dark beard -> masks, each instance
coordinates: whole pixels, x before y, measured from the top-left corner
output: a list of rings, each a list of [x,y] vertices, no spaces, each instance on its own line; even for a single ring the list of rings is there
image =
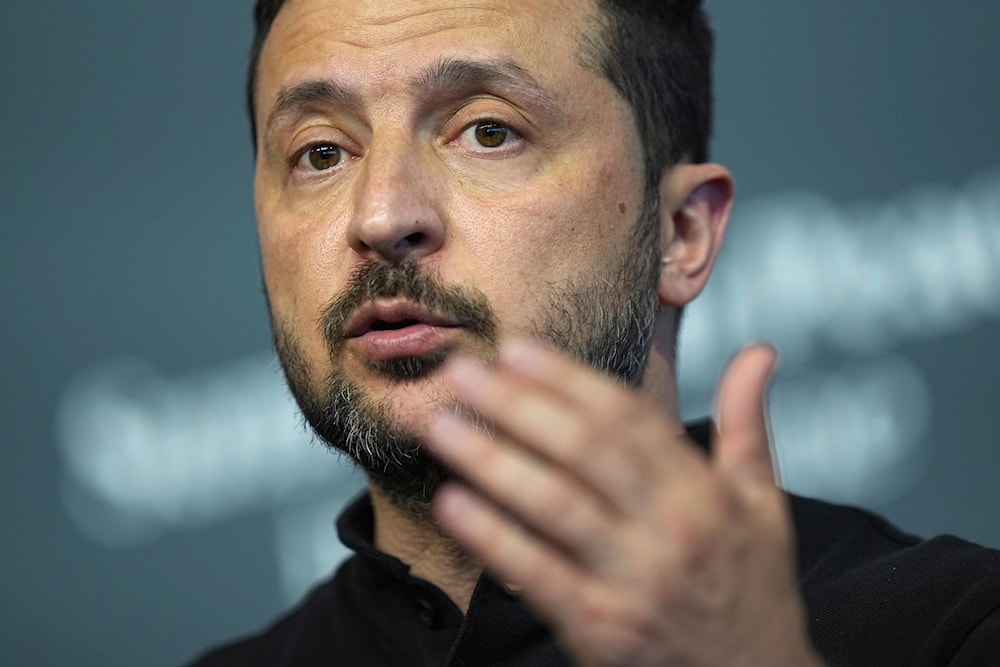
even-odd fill
[[[309,425],[327,445],[346,454],[360,466],[391,502],[417,518],[428,519],[431,498],[439,487],[454,476],[448,468],[424,453],[420,440],[395,422],[386,406],[373,400],[361,387],[344,376],[340,360],[346,340],[342,327],[355,309],[375,298],[402,297],[448,317],[487,344],[495,357],[497,330],[496,317],[485,295],[473,288],[443,285],[435,276],[424,273],[415,261],[398,264],[371,262],[362,265],[349,282],[346,291],[324,308],[322,324],[332,369],[318,392],[310,385],[308,367],[294,333],[271,315],[275,345],[291,391]],[[542,320],[529,323],[534,336],[631,386],[639,385],[648,359],[658,304],[656,287],[659,276],[658,229],[655,206],[649,206],[635,227],[629,243],[607,275],[586,276],[585,284],[570,280],[549,287],[550,296]],[[434,372],[453,350],[444,348],[433,355],[367,363],[372,370],[391,382],[412,382]],[[438,406],[462,409],[456,402]]]
[[[495,350],[497,333],[496,317],[484,294],[475,289],[442,285],[439,279],[422,271],[416,261],[393,264],[372,261],[361,265],[352,276],[345,291],[324,308],[321,322],[332,368],[318,392],[310,385],[309,371],[300,347],[290,328],[277,323],[271,310],[275,346],[290,389],[310,427],[328,446],[349,456],[385,494],[396,505],[415,516],[427,518],[430,499],[443,482],[454,477],[450,470],[424,453],[420,440],[393,420],[387,406],[374,400],[363,388],[345,376],[341,359],[347,339],[344,328],[349,317],[361,306],[374,299],[400,297],[425,307],[457,324]],[[369,369],[391,382],[412,382],[429,375],[439,367],[453,350],[445,348],[426,356],[364,361]],[[443,402],[439,408],[451,407]]]

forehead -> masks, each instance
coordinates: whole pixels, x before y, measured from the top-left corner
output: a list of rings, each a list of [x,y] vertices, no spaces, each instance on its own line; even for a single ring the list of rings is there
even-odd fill
[[[567,89],[596,74],[582,67],[581,37],[595,31],[597,13],[589,1],[577,0],[352,0],[288,0],[278,14],[262,49],[258,70],[258,105],[270,106],[277,90],[311,79],[336,79],[374,95],[387,94],[396,82],[409,80],[427,64],[447,58],[502,60],[515,63],[552,89]]]

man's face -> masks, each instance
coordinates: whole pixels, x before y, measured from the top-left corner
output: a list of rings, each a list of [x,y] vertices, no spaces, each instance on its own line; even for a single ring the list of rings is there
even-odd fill
[[[372,459],[352,451],[367,467],[391,468],[412,452],[431,410],[453,402],[438,385],[439,362],[455,350],[490,359],[498,338],[516,333],[544,338],[633,382],[642,374],[655,304],[657,242],[654,224],[639,224],[644,202],[641,151],[629,109],[601,74],[582,65],[580,36],[594,33],[584,3],[568,0],[467,1],[289,0],[279,13],[260,57],[256,103],[259,153],[255,178],[255,197],[265,281],[279,353],[297,400],[321,435],[337,442],[379,430],[395,452]]]

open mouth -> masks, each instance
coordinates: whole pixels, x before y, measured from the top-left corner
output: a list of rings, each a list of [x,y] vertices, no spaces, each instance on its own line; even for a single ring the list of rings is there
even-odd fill
[[[406,300],[400,299],[381,299],[364,304],[348,320],[343,330],[347,345],[353,352],[370,361],[387,362],[402,359],[431,359],[455,345],[455,332],[463,326],[458,321]]]
[[[417,325],[424,324],[421,320],[410,318],[396,321],[379,320],[373,321],[368,330],[375,331],[391,331],[398,330]]]
[[[405,300],[394,299],[373,301],[361,307],[348,319],[344,330],[346,338],[358,338],[370,333],[394,332],[417,327],[450,328],[460,326],[456,321],[419,305]]]

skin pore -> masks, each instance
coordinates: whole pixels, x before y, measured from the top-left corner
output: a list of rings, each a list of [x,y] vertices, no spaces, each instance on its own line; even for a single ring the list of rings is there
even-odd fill
[[[707,279],[724,227],[733,190],[727,172],[713,165],[680,165],[661,179],[659,218],[639,249],[634,232],[646,208],[641,152],[630,109],[606,80],[579,58],[579,34],[595,29],[594,8],[567,0],[450,3],[437,0],[401,3],[354,0],[289,0],[275,21],[261,55],[256,101],[259,153],[255,177],[255,198],[266,289],[279,346],[291,349],[301,393],[323,396],[333,375],[353,385],[393,423],[420,439],[434,413],[455,401],[438,365],[404,379],[378,370],[373,349],[348,338],[334,355],[325,332],[330,305],[366,264],[416,265],[440,284],[480,295],[494,313],[496,339],[536,335],[556,307],[605,284],[623,300],[633,286],[619,284],[619,268],[634,255],[672,258],[648,280],[660,307],[640,391],[664,414],[676,420],[676,392],[673,376],[674,308],[690,302]],[[377,546],[411,565],[411,572],[441,586],[464,611],[481,566],[426,520],[413,515],[373,483]],[[441,350],[489,361],[497,354],[495,341],[461,325],[435,331],[425,344],[429,356]],[[575,325],[572,310],[555,318]],[[400,298],[386,297],[383,306],[396,307]]]

